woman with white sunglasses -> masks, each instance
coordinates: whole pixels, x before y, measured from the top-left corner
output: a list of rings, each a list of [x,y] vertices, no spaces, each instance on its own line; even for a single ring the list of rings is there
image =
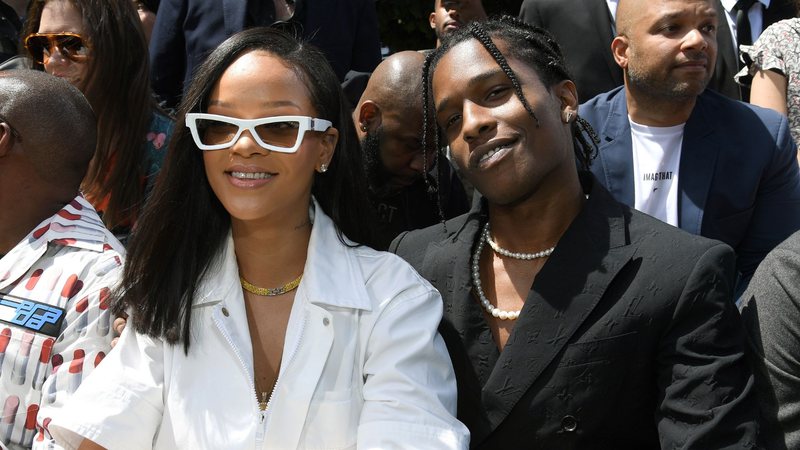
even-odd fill
[[[451,363],[437,329],[442,314],[440,294],[399,258],[361,245],[370,241],[362,164],[354,129],[335,74],[319,52],[274,29],[252,29],[233,36],[213,52],[201,67],[181,106],[179,118],[187,126],[176,130],[162,177],[139,224],[116,301],[132,313],[118,344],[48,428],[66,447],[240,449],[467,448],[467,429],[454,418],[456,389]]]

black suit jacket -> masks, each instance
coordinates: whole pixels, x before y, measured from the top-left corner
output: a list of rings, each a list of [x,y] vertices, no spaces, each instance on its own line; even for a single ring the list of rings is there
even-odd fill
[[[623,84],[624,80],[622,71],[613,58],[610,47],[614,36],[612,19],[605,0],[523,0],[520,11],[520,19],[527,23],[547,29],[556,39],[563,51],[566,64],[576,84],[580,101],[587,101],[596,95],[610,90]]]
[[[171,107],[175,106],[193,77],[195,70],[216,47],[230,36],[244,29],[248,0],[161,0],[150,44],[151,78],[154,92]],[[373,0],[328,0],[324,2],[297,0],[294,21],[301,23],[300,34],[322,50],[341,82],[349,70],[371,72],[381,60],[376,8]]]
[[[536,448],[541,449],[627,449],[670,448],[697,449],[750,448],[754,446],[756,407],[752,391],[752,376],[743,355],[743,327],[731,299],[734,257],[728,245],[691,235],[617,203],[594,179],[588,183],[591,196],[539,273],[502,354],[497,349],[482,310],[471,292],[470,260],[477,234],[486,218],[482,208],[441,225],[400,235],[390,249],[407,260],[443,294],[444,316],[440,329],[452,358],[458,384],[458,418],[471,429],[471,448],[494,449]]]
[[[719,0],[715,1],[719,20],[717,34],[718,49],[714,75],[708,87],[729,97],[739,100],[743,99],[740,87],[734,80],[734,76],[739,70],[739,53],[734,51],[734,41],[729,28],[726,17],[726,13]],[[796,16],[795,0],[771,0],[769,8],[763,8],[763,29],[778,21]]]

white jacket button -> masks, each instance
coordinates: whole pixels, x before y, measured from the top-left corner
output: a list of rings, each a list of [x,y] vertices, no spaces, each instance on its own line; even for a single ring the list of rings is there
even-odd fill
[[[228,311],[224,306],[221,310],[222,314],[226,317],[230,316]]]

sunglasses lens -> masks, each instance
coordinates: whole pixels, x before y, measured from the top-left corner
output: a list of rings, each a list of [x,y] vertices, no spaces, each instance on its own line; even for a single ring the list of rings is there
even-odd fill
[[[43,36],[30,36],[25,40],[25,45],[32,57],[36,62],[43,63],[43,56],[45,49],[49,47],[49,41],[47,37]]]
[[[282,121],[270,123],[260,125],[256,127],[257,132],[261,140],[266,143],[278,147],[291,148],[296,144],[300,125],[299,121]]]
[[[78,36],[64,35],[57,37],[56,41],[57,45],[69,58],[74,59],[86,55],[86,49],[81,38]]]

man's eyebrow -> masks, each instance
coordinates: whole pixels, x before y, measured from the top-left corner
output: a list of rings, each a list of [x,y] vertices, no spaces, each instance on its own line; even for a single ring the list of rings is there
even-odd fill
[[[470,84],[478,84],[495,77],[499,75],[502,75],[507,78],[506,74],[502,69],[498,67],[498,68],[481,73],[476,75],[467,81]],[[444,110],[449,104],[452,98],[448,97],[444,97],[435,107],[436,111]]]

